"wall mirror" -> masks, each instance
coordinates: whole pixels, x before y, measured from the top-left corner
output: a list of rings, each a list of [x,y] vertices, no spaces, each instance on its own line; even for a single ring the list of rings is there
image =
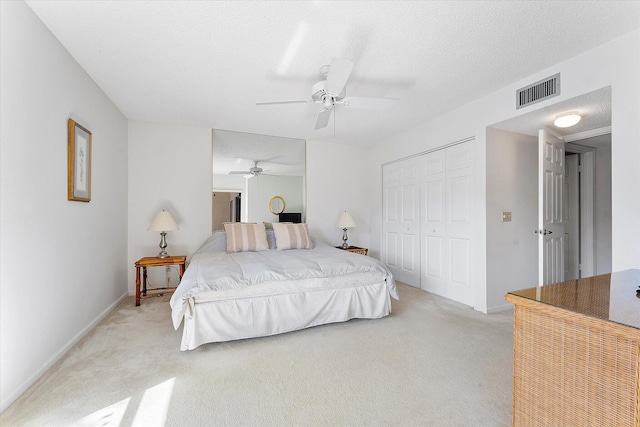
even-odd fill
[[[283,198],[279,196],[275,196],[270,200],[269,204],[269,208],[272,214],[274,215],[278,215],[282,213],[284,213],[286,206],[285,202]]]
[[[287,213],[301,213],[305,219],[306,196],[305,191],[305,140],[214,129],[212,139],[212,230],[223,229],[223,222],[278,222],[278,214],[280,209]],[[277,202],[271,203],[275,196],[281,197],[282,205]]]

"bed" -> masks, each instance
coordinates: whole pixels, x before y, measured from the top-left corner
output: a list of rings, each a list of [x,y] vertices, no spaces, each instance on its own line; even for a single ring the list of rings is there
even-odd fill
[[[219,342],[278,334],[329,323],[346,321],[355,318],[375,319],[387,316],[391,311],[390,297],[398,299],[397,289],[390,271],[376,259],[338,249],[311,238],[304,249],[293,243],[291,249],[283,249],[287,242],[276,238],[283,234],[263,229],[267,247],[260,250],[244,250],[228,252],[232,239],[228,230],[214,232],[192,256],[188,267],[170,301],[173,324],[176,330],[184,321],[181,350],[192,350],[205,343]],[[296,227],[296,232],[306,228],[306,224],[285,225],[290,229]]]

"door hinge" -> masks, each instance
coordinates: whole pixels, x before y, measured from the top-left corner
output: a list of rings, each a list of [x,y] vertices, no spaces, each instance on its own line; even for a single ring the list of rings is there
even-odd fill
[[[580,165],[578,167],[578,173],[582,173],[583,171],[583,167],[584,166]]]

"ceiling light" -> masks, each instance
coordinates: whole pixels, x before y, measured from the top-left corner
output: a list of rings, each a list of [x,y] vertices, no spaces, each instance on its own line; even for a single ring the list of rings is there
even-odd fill
[[[554,126],[561,128],[565,128],[573,126],[581,120],[581,116],[576,112],[571,112],[569,113],[565,113],[557,116],[554,122]]]

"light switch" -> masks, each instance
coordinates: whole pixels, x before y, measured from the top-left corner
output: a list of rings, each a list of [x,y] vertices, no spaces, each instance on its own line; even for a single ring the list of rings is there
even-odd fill
[[[501,215],[502,221],[503,222],[511,222],[512,218],[512,214],[511,212],[503,211]]]

